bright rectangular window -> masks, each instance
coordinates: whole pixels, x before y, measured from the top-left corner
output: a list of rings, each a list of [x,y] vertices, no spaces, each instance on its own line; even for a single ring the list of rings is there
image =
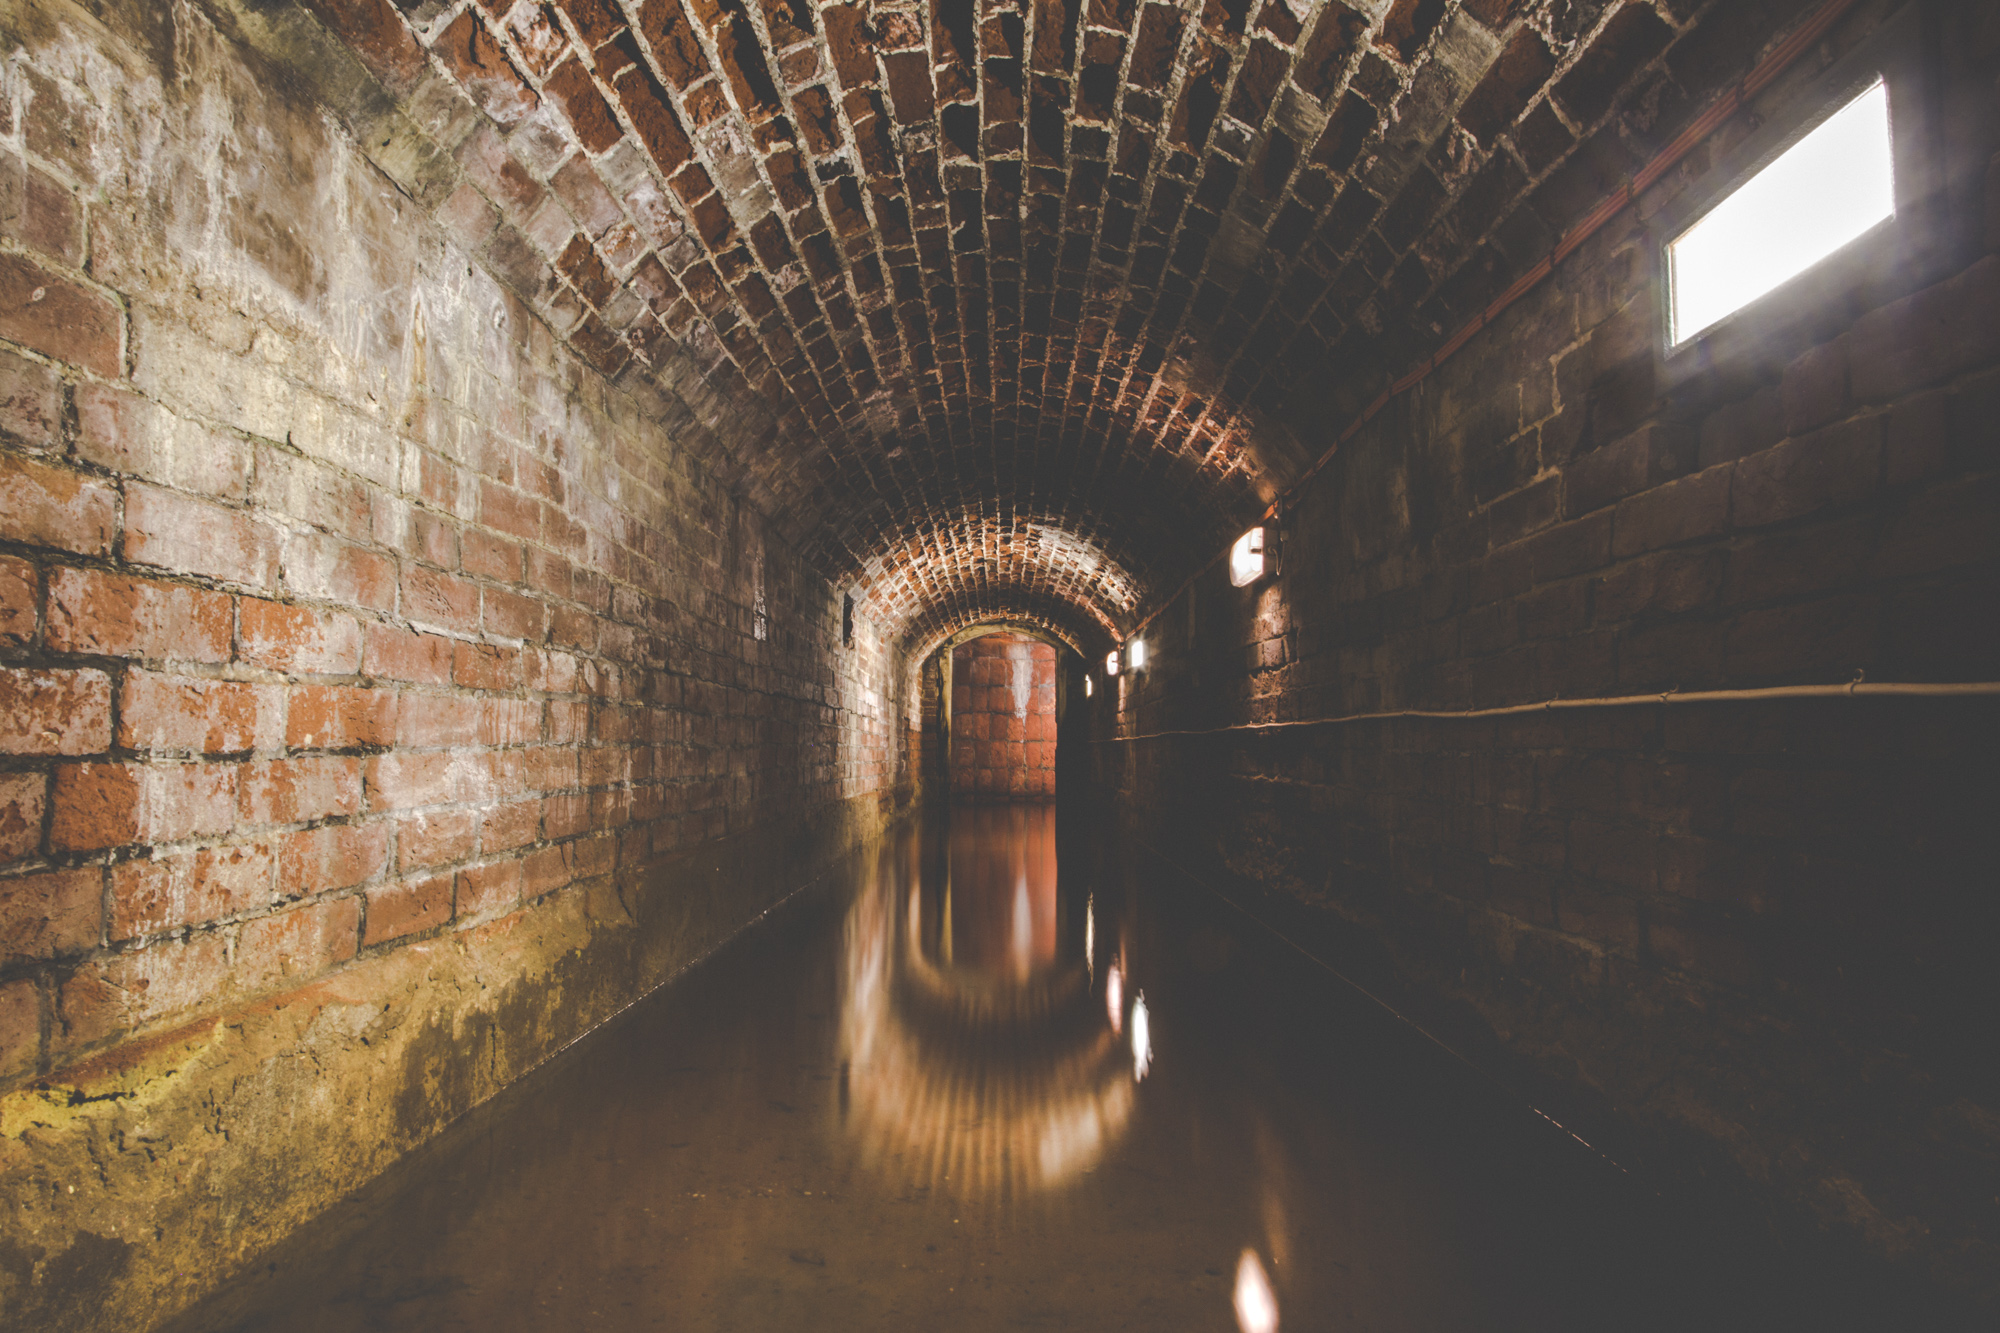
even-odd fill
[[[1667,246],[1671,315],[1671,344],[1677,347],[1803,271],[1894,214],[1894,184],[1887,84],[1878,82],[1834,114],[1710,210]]]

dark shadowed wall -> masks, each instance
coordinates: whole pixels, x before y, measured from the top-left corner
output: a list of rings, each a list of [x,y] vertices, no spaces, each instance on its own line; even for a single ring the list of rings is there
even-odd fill
[[[1632,704],[1481,716],[1475,710],[1543,701],[1866,682],[2000,681],[2000,162],[1990,137],[2000,36],[1983,5],[1918,10],[1901,39],[1880,25],[1888,6],[1856,8],[1797,74],[1563,262],[1553,276],[1350,438],[1285,508],[1282,577],[1238,590],[1214,567],[1146,627],[1153,665],[1118,681],[1118,716],[1098,727],[1096,762],[1143,838],[1206,881],[1253,903],[1621,1159],[1664,1178],[1746,1200],[1733,1214],[1784,1236],[1852,1242],[1990,1302],[2000,1295],[2000,1083],[1983,1014],[1999,1011],[2000,699],[1855,697]],[[1811,104],[1811,77],[1847,52],[1900,39],[1919,70],[1898,169],[1923,187],[1892,224],[1678,358],[1663,354],[1657,260],[1678,204],[1730,170],[1729,145]],[[1591,197],[1572,175],[1528,196],[1525,208],[1559,223]],[[1631,126],[1611,125],[1596,148],[1609,161]]]

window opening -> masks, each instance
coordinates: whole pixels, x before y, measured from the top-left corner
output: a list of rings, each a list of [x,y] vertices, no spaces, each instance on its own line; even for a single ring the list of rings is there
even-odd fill
[[[1895,215],[1889,96],[1886,82],[1877,81],[1728,195],[1667,245],[1671,347],[1682,345]]]

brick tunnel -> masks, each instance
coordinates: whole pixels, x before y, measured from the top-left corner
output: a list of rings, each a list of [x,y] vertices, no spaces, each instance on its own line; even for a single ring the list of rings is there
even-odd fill
[[[1953,0],[0,0],[0,1326],[28,1329],[693,1328],[1991,1328],[2000,1308],[2000,68],[2000,5]]]

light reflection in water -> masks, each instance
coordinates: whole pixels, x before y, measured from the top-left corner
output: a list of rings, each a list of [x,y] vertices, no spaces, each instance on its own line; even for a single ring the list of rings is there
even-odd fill
[[[1086,908],[1085,953],[1086,973],[1089,978],[1094,979],[1095,933],[1095,914],[1094,893],[1088,897]]]
[[[1254,1250],[1246,1248],[1242,1253],[1238,1266],[1234,1295],[1234,1308],[1241,1333],[1274,1333],[1278,1326],[1278,1311],[1276,1298],[1262,1264]]]
[[[1124,1129],[1134,1104],[1134,1082],[1124,1075],[1120,1000],[1110,1003],[1111,1031],[1090,1004],[1089,972],[1071,934],[1067,951],[1060,950],[1053,807],[1039,806],[955,808],[945,854],[926,866],[920,847],[882,854],[874,877],[850,910],[845,926],[841,1038],[850,1095],[844,1126],[875,1166],[919,1187],[949,1179],[960,1192],[1005,1195],[1054,1186],[1091,1167]],[[1094,900],[1086,922],[1085,952],[1094,947]],[[1122,988],[1122,971],[1107,971],[1107,985]]]

